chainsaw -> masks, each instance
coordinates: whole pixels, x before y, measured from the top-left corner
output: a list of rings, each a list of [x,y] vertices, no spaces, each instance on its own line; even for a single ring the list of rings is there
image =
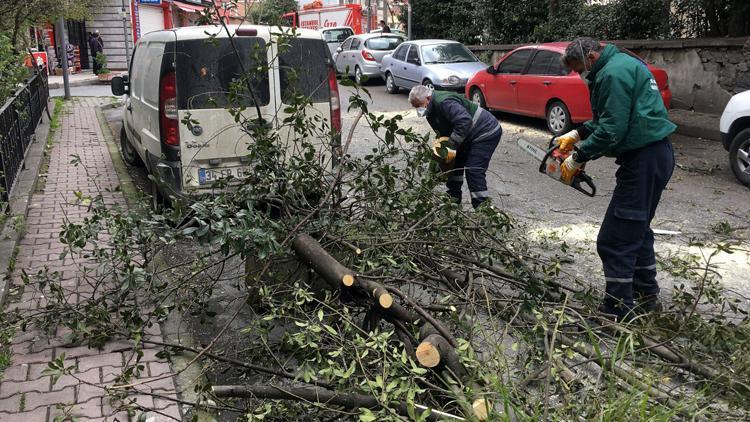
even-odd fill
[[[517,142],[520,147],[536,159],[540,161],[539,172],[543,173],[556,180],[561,181],[561,166],[563,162],[570,154],[561,151],[558,145],[554,142],[554,138],[550,142],[549,149],[545,151],[523,139],[519,138]],[[585,164],[576,173],[571,182],[570,186],[590,197],[594,197],[596,193],[596,188],[591,177],[586,174],[584,170]],[[584,184],[588,186],[588,190],[584,188]]]

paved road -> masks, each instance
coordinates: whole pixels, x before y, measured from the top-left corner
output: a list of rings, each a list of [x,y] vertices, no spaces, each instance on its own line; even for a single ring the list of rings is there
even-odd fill
[[[488,184],[494,203],[511,214],[522,224],[528,225],[531,233],[541,240],[550,240],[551,248],[557,248],[561,240],[580,247],[574,271],[585,279],[601,273],[600,263],[595,251],[595,242],[601,220],[606,210],[615,185],[614,174],[617,167],[613,159],[603,158],[587,164],[587,171],[595,180],[598,191],[596,198],[589,198],[539,173],[537,161],[517,147],[516,142],[520,136],[539,146],[546,146],[551,136],[547,131],[545,121],[495,112],[503,128],[503,137],[493,157],[488,173]],[[671,137],[675,150],[677,167],[662,200],[652,227],[656,229],[679,231],[681,235],[669,236],[657,235],[657,249],[663,260],[674,253],[707,253],[689,245],[692,238],[713,242],[721,239],[713,230],[721,224],[727,224],[734,230],[730,237],[747,240],[750,236],[747,223],[750,219],[750,196],[747,188],[737,182],[729,167],[727,153],[718,142],[677,135]],[[366,87],[372,97],[370,108],[388,114],[403,113],[404,125],[430,132],[429,126],[409,108],[406,91],[396,95],[387,94],[381,83]],[[746,250],[733,254],[719,254],[714,260],[726,285],[750,297],[750,284],[746,276],[750,271],[750,256]],[[352,153],[367,153],[374,137],[364,129],[358,129],[351,149]],[[342,103],[347,104],[353,89],[347,87],[342,90]],[[352,119],[351,113],[347,113],[343,127],[345,132]],[[468,202],[468,194],[465,190],[463,202]]]
[[[598,190],[596,198],[589,198],[539,173],[536,161],[516,146],[517,138],[522,137],[540,146],[546,146],[551,136],[542,120],[497,113],[505,134],[494,155],[488,173],[488,185],[494,203],[514,216],[522,224],[526,224],[538,237],[556,240],[552,244],[559,245],[558,238],[580,246],[588,253],[581,259],[586,265],[579,265],[581,271],[593,271],[597,275],[601,271],[594,245],[598,228],[612,194],[616,166],[613,159],[602,158],[588,164],[587,171],[595,180]],[[677,135],[673,135],[672,140],[675,147],[677,167],[663,198],[652,226],[658,229],[678,231],[683,235],[658,237],[657,244],[663,256],[676,252],[701,253],[687,245],[692,236],[711,241],[716,237],[712,227],[722,224],[741,229],[731,233],[735,238],[748,239],[747,223],[750,219],[750,196],[747,189],[736,181],[729,167],[727,154],[718,142]],[[400,114],[404,117],[403,124],[429,133],[429,126],[410,109],[405,91],[396,95],[387,94],[382,83],[373,83],[364,88],[369,92],[370,110],[388,115]],[[750,285],[746,280],[746,274],[750,272],[750,256],[745,252],[731,255],[722,254],[717,261],[722,265],[721,273],[727,282],[750,295]],[[369,129],[359,124],[349,152],[355,155],[365,155],[375,143],[375,137]],[[354,88],[342,87],[341,96],[344,111],[348,108],[350,96],[354,94]],[[344,112],[344,133],[348,132],[353,119],[354,112]],[[108,120],[119,120],[118,111],[108,112]],[[463,202],[468,202],[467,192]]]
[[[71,96],[78,97],[109,97],[113,96],[109,85],[86,85],[84,86],[71,87]],[[64,88],[50,89],[50,96],[55,97],[60,97],[64,96]]]

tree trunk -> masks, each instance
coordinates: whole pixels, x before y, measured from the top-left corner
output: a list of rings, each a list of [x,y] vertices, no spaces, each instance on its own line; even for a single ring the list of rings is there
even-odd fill
[[[348,409],[366,408],[371,409],[379,409],[385,406],[374,397],[353,393],[343,393],[318,387],[298,386],[250,385],[229,385],[227,386],[214,386],[213,391],[216,396],[221,398],[234,397],[279,400],[291,400],[312,402],[338,406]],[[431,414],[427,420],[436,420],[447,417],[458,418],[452,415],[432,409]],[[396,402],[394,408],[400,415],[408,417],[408,405],[404,402]],[[418,414],[427,409],[423,406],[415,405],[415,410]]]
[[[311,268],[323,278],[332,287],[337,288],[342,284],[350,287],[354,282],[355,273],[341,264],[324,250],[317,241],[307,234],[300,234],[293,240],[293,248],[302,262]]]

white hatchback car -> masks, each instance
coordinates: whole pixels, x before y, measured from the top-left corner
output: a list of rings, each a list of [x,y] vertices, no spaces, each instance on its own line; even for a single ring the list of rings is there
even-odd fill
[[[305,111],[307,116],[319,115],[332,129],[332,136],[320,136],[319,150],[325,154],[333,151],[339,139],[335,135],[341,128],[338,86],[332,59],[327,46],[318,31],[299,29],[295,38],[280,53],[276,42],[278,27],[244,25],[228,27],[233,36],[232,43],[222,26],[197,26],[150,32],[138,40],[127,77],[112,79],[112,92],[116,95],[126,94],[121,145],[123,158],[130,165],[145,165],[150,173],[158,179],[161,193],[179,196],[210,191],[216,180],[230,176],[242,178],[251,171],[247,166],[248,147],[253,141],[247,130],[247,125],[279,126],[287,116],[285,111],[297,95],[304,95],[311,103]],[[242,107],[245,127],[241,127],[225,107]],[[243,86],[250,83],[254,95],[248,90],[230,94],[231,87]],[[262,73],[248,76],[242,73],[242,69],[265,69]],[[244,63],[240,63],[232,45],[236,47]],[[198,123],[185,124],[187,118]],[[258,110],[263,117],[259,122]]]
[[[720,121],[720,129],[723,146],[729,153],[729,159],[732,170],[739,181],[750,187],[750,90],[734,95],[726,106]]]

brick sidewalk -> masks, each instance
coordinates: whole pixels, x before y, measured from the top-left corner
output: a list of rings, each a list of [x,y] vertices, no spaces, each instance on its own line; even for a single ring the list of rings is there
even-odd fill
[[[73,222],[80,221],[87,215],[87,208],[73,203],[73,191],[80,190],[85,195],[95,195],[101,190],[106,203],[126,205],[122,194],[113,190],[119,181],[96,115],[96,107],[105,102],[95,98],[78,98],[68,103],[61,117],[61,125],[55,132],[46,183],[42,192],[37,191],[32,197],[26,222],[25,236],[21,240],[13,287],[23,286],[18,274],[21,268],[32,274],[45,267],[62,275],[62,284],[72,300],[79,300],[92,290],[78,271],[84,259],[68,255],[63,261],[58,256],[64,249],[58,238],[64,215]],[[5,371],[0,382],[0,422],[11,421],[35,422],[51,421],[65,413],[56,405],[61,405],[80,421],[129,421],[127,413],[117,410],[102,388],[111,384],[115,376],[120,375],[125,362],[134,361],[131,344],[126,341],[113,341],[100,350],[83,347],[64,347],[64,329],[59,329],[55,336],[50,337],[38,331],[18,332],[12,344],[12,363]],[[146,408],[156,409],[163,414],[149,413],[149,421],[181,420],[180,409],[174,402],[140,394],[129,396]],[[157,349],[145,349],[141,362],[144,366],[144,379],[171,374],[170,363],[156,357]],[[53,386],[51,377],[41,374],[49,361],[64,353],[69,365],[76,365],[75,376],[63,376]],[[32,311],[45,305],[45,299],[37,293],[26,291],[6,308]],[[140,390],[172,397],[177,396],[172,376],[139,386]],[[78,154],[90,174],[81,166],[75,167],[70,163],[72,154]],[[161,339],[158,327],[149,334]]]

